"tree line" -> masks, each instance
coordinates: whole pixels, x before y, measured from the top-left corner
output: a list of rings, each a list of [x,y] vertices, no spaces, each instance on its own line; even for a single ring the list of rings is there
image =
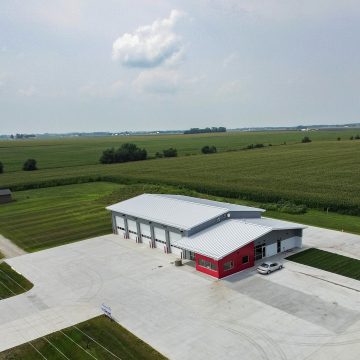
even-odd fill
[[[190,134],[209,133],[222,133],[227,131],[226,127],[208,127],[204,128],[192,128],[189,130],[184,131],[184,134]]]

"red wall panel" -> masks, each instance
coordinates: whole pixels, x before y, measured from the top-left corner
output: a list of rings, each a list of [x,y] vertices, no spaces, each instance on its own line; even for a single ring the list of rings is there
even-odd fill
[[[195,255],[196,266],[196,270],[200,271],[217,278],[221,278],[235,273],[250,267],[254,266],[254,244],[253,242],[243,247],[228,255],[224,258],[218,261],[202,255],[198,254]],[[211,262],[216,265],[216,270],[212,270],[199,265],[199,259],[203,259]],[[232,269],[225,271],[224,268],[224,263],[229,261],[233,261],[234,265]],[[244,264],[242,262],[243,256],[248,256],[249,260],[248,263]]]
[[[199,254],[195,254],[196,270],[207,274],[213,276],[217,278],[219,278],[219,273],[218,268],[219,270],[218,261],[213,259]],[[212,270],[199,265],[199,259],[201,259],[209,261],[216,265],[216,269],[218,270]]]
[[[218,266],[219,278],[221,278],[232,274],[253,266],[254,266],[254,244],[253,242],[243,247],[228,255],[224,258],[218,261]],[[226,272],[224,269],[224,263],[232,260],[234,263],[234,267]],[[242,262],[242,258],[247,255],[249,259],[248,263],[244,264]]]

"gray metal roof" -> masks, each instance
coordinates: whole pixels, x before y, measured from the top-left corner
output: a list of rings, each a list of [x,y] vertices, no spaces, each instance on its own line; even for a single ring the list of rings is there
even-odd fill
[[[11,195],[11,193],[10,189],[0,189],[0,196]]]
[[[200,198],[198,198],[182,195],[166,194],[162,194],[162,196],[173,198],[185,201],[214,206],[225,208],[229,210],[230,211],[239,211],[262,212],[266,211],[264,209],[234,204],[211,200]]]
[[[272,231],[273,230],[269,227],[253,224],[239,220],[226,220],[189,237],[184,237],[176,241],[174,245],[181,248],[210,257],[217,260],[222,258],[260,237]]]
[[[247,219],[225,220],[189,237],[184,237],[176,241],[174,245],[187,250],[207,256],[217,260],[222,258],[262,236],[274,230],[299,229],[305,228],[305,226],[299,224],[265,218],[257,219]]]
[[[150,194],[144,194],[107,207],[106,209],[140,218],[181,229],[186,230],[190,229],[207,221],[227,213],[228,209],[224,208],[197,203],[184,201],[174,198],[170,198],[162,195]]]
[[[278,230],[297,229],[304,229],[307,227],[303,225],[296,223],[285,221],[263,217],[264,218],[254,218],[241,220],[244,221],[254,224],[270,227],[274,230]]]

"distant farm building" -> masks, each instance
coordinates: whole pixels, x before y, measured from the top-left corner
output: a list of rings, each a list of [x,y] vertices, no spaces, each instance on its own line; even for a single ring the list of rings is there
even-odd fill
[[[295,248],[300,248],[302,244],[302,231],[305,227],[298,224],[261,217],[262,209],[220,202],[178,195],[158,194],[144,194],[107,207],[112,213],[113,232],[127,239],[146,244],[151,248],[159,249],[165,253],[173,253],[181,258],[195,261],[197,270],[213,276],[217,278],[221,278],[253,266],[256,261]]]
[[[10,190],[11,189],[0,189],[0,204],[8,203],[12,201],[12,194]]]

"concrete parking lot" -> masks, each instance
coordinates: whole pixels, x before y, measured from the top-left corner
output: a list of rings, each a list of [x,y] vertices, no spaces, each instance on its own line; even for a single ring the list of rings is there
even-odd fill
[[[268,276],[261,276],[252,268],[219,281],[198,272],[191,266],[176,267],[172,264],[174,257],[113,235],[108,235],[10,259],[8,263],[34,283],[34,288],[27,293],[0,302],[0,351],[98,315],[102,303],[110,306],[117,321],[146,342],[171,359],[314,359],[358,359],[360,352],[360,286],[358,281],[286,261],[284,269]],[[304,246],[313,246],[355,257],[360,258],[360,236],[316,228],[308,228],[304,235]]]

